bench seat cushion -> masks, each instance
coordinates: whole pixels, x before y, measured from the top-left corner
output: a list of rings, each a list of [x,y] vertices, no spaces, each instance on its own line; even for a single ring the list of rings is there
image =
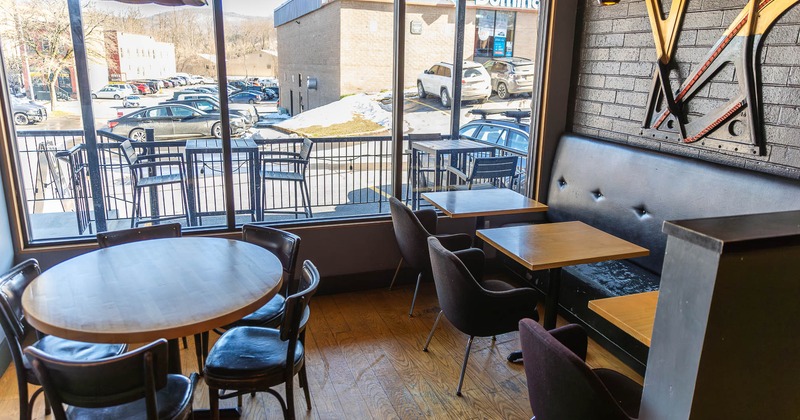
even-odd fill
[[[658,290],[660,280],[660,276],[625,260],[616,260],[565,267],[563,271],[585,282],[587,286],[597,291],[597,296],[606,297],[619,296],[643,292]]]

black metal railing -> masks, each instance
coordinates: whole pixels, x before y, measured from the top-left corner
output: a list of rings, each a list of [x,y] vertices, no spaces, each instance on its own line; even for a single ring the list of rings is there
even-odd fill
[[[17,131],[19,157],[28,213],[61,213],[76,212],[78,227],[64,237],[91,233],[91,221],[96,220],[94,210],[101,207],[109,230],[128,227],[132,216],[133,196],[130,171],[119,145],[128,138],[102,130],[97,131],[98,170],[90,170],[87,163],[83,132],[79,131]],[[391,192],[391,136],[375,137],[315,138],[306,174],[315,218],[388,212],[387,200]],[[250,161],[252,155],[234,151],[233,168],[234,204],[238,214],[259,221],[264,216],[255,214],[254,199],[264,201],[263,211],[292,209],[302,205],[297,194],[290,185],[256,189],[252,183],[260,181],[261,177],[250,173],[260,167]],[[201,226],[223,225],[225,212],[221,149],[219,153],[204,152],[194,157],[193,190],[197,224]],[[181,183],[146,191],[142,203],[142,214],[168,216],[186,214],[181,195]],[[185,153],[186,140],[132,142],[138,154]],[[257,145],[258,152],[267,151],[298,152],[303,139],[286,138],[282,139],[249,139]],[[87,179],[100,179],[103,193],[102,206],[98,206],[87,185]],[[265,197],[252,197],[257,190],[264,191]],[[508,154],[514,151],[500,149],[500,154]],[[409,164],[406,157],[403,164],[406,171]],[[519,165],[524,165],[524,156]]]

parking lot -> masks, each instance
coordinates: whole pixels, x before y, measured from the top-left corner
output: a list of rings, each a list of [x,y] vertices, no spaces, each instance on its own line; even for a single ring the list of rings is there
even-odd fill
[[[404,133],[449,133],[451,110],[442,106],[438,98],[429,97],[424,99],[416,97],[406,97],[404,109]],[[37,102],[48,107],[49,116],[46,122],[17,128],[25,130],[82,130],[80,102],[76,100],[58,102],[56,112],[50,111],[48,102]],[[106,128],[109,120],[133,112],[139,108],[126,108],[122,106],[122,100],[106,99],[93,99],[94,124],[97,129]],[[468,112],[476,107],[485,108],[521,108],[525,109],[530,107],[530,98],[525,96],[515,97],[508,100],[502,100],[494,94],[485,104],[477,104],[473,102],[463,102],[461,110],[461,125],[476,117]],[[152,106],[171,99],[174,93],[184,88],[169,88],[155,94],[141,96],[141,107]],[[275,138],[286,137],[287,134],[273,129],[252,127],[245,135],[266,138]],[[278,105],[276,100],[255,105],[260,115],[278,111]]]

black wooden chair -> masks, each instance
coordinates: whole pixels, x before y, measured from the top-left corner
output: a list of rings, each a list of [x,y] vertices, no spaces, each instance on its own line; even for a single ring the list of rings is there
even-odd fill
[[[512,156],[484,157],[474,157],[468,165],[465,172],[449,165],[447,171],[452,174],[470,190],[472,189],[476,182],[484,182],[483,186],[488,187],[512,188],[517,177],[518,156],[514,155]],[[448,188],[455,189],[463,188],[464,185],[458,186],[452,186],[448,185]]]
[[[38,395],[43,391],[40,387],[28,398],[28,384],[41,385],[31,367],[30,361],[23,353],[23,344],[33,330],[39,340],[31,344],[32,347],[65,359],[88,360],[97,360],[118,355],[127,351],[127,346],[119,344],[93,344],[73,341],[42,334],[30,327],[26,322],[21,303],[24,290],[41,272],[37,260],[29,259],[14,267],[0,278],[0,324],[7,341],[16,372],[18,391],[20,420],[28,420],[32,418],[32,409]],[[50,410],[49,405],[46,410]]]
[[[244,241],[263,247],[275,255],[281,263],[283,270],[283,287],[279,293],[266,304],[254,312],[233,323],[215,330],[221,334],[226,330],[240,326],[253,326],[269,328],[278,328],[281,324],[285,311],[285,298],[298,292],[299,282],[294,276],[300,244],[300,237],[291,233],[270,227],[247,224],[242,227],[242,236]],[[208,355],[208,339],[203,340],[204,355]],[[304,338],[304,334],[301,334],[301,342]]]
[[[308,315],[306,310],[319,285],[319,274],[315,266],[309,261],[303,263],[303,273],[299,292],[290,296],[286,300],[285,314],[279,330],[268,328],[246,326],[233,328],[223,334],[211,350],[206,361],[204,376],[209,389],[210,405],[214,419],[219,419],[219,399],[238,397],[241,406],[241,396],[248,393],[265,392],[272,394],[279,400],[286,419],[295,419],[293,384],[293,377],[299,374],[299,383],[304,391],[307,409],[311,409],[310,391],[305,368],[305,349],[299,338]],[[279,393],[270,388],[285,383],[285,404]],[[234,390],[230,393],[220,394],[220,390]]]
[[[587,338],[585,330],[579,325],[573,324],[547,331],[533,319],[524,319],[519,322],[519,330],[531,408],[537,420],[560,419],[612,420],[630,420],[638,417],[642,393],[642,386],[625,376],[615,371],[607,369],[590,369],[585,362],[587,347]]]
[[[518,288],[499,280],[479,280],[483,277],[484,255],[482,250],[475,248],[452,252],[446,249],[437,238],[431,236],[428,240],[433,276],[441,308],[423,350],[427,351],[434,332],[443,314],[457,329],[469,336],[456,394],[460,396],[470,351],[474,337],[492,337],[517,330],[519,321],[524,318],[539,319],[536,308],[537,294],[532,288]]]
[[[263,182],[261,192],[262,208],[267,209],[268,196],[265,182],[269,181],[273,183],[290,182],[294,184],[295,210],[291,211],[270,210],[269,212],[275,213],[303,214],[308,218],[313,217],[311,206],[310,194],[306,180],[306,172],[314,142],[306,137],[299,152],[269,151],[260,152],[261,166],[260,174]],[[303,211],[299,211],[297,205],[298,186],[303,206]],[[276,195],[273,190],[272,196]]]
[[[134,242],[152,239],[171,238],[181,237],[182,233],[180,223],[169,223],[171,224],[156,225],[152,226],[112,231],[101,232],[96,235],[99,247],[102,248]]]
[[[131,229],[142,223],[150,223],[158,221],[180,219],[185,218],[188,226],[190,222],[188,199],[185,183],[185,168],[183,153],[167,153],[139,155],[132,145],[130,140],[126,140],[120,144],[121,151],[130,171],[133,194],[133,206],[131,218]],[[153,189],[177,184],[180,191],[181,200],[184,214],[153,215],[143,219],[141,213],[141,203],[145,189]]]
[[[25,348],[25,355],[31,359],[31,363],[48,399],[52,402],[55,420],[78,419],[123,419],[142,418],[144,414],[148,420],[183,420],[191,418],[194,387],[197,381],[197,373],[189,377],[167,373],[167,341],[161,339],[128,353],[96,361],[71,360],[58,357],[34,347]],[[64,404],[68,406],[65,411]]]
[[[434,236],[438,237],[448,249],[464,249],[470,247],[472,243],[472,237],[466,234],[458,234],[436,235],[437,225],[437,215],[433,209],[428,209],[413,211],[393,196],[389,200],[395,236],[402,256],[390,285],[391,290],[398,275],[404,261],[418,272],[416,285],[409,313],[409,317],[413,316],[413,312],[420,284],[423,277],[431,278],[431,266],[429,254],[427,250],[427,237]]]
[[[168,223],[170,224],[157,225],[112,231],[101,232],[96,235],[99,247],[104,248],[135,242],[154,239],[175,238],[182,236],[182,226],[178,223]],[[202,371],[202,367],[204,351],[207,347],[207,337],[208,333],[194,335],[195,344],[195,348],[199,371]],[[184,348],[188,348],[187,340],[184,336],[182,340]]]

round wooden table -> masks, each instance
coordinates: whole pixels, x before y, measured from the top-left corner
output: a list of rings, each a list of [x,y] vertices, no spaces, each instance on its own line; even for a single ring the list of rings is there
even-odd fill
[[[277,293],[281,284],[282,266],[276,256],[261,247],[241,241],[215,238],[185,237],[136,242],[93,251],[63,262],[42,273],[24,291],[22,302],[27,321],[39,331],[68,339],[102,343],[143,343],[162,338],[170,339],[171,371],[180,370],[177,346],[177,338],[204,332],[233,322],[261,307]]]

